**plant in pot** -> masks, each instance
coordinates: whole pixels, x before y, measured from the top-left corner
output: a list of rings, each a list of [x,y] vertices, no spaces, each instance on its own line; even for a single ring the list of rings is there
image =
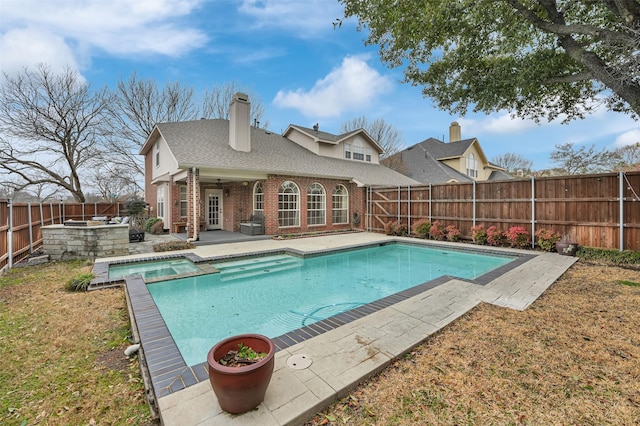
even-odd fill
[[[567,256],[575,256],[578,249],[578,244],[572,236],[565,234],[556,242],[556,250],[559,254]]]
[[[207,357],[209,380],[223,410],[233,414],[240,414],[256,408],[263,400],[274,369],[274,363],[275,345],[268,337],[257,334],[242,334],[224,339],[211,348]]]

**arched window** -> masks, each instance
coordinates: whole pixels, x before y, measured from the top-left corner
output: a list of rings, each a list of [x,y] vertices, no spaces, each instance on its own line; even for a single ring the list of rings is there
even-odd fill
[[[263,215],[264,205],[264,196],[262,184],[260,181],[255,183],[253,190],[253,215]]]
[[[314,183],[308,188],[307,197],[307,221],[308,225],[326,225],[326,213],[325,215],[326,207],[326,197],[324,187],[318,183]]]
[[[295,183],[290,181],[284,181],[279,189],[278,200],[278,217],[279,227],[290,227],[299,226],[300,222],[299,217],[300,210],[299,189]]]
[[[474,178],[478,178],[478,164],[473,153],[469,153],[471,154],[466,158],[466,166],[467,176]]]
[[[344,224],[348,223],[349,213],[348,209],[349,203],[349,199],[348,192],[345,186],[340,184],[335,187],[333,191],[332,198],[333,205],[332,210],[332,224]]]

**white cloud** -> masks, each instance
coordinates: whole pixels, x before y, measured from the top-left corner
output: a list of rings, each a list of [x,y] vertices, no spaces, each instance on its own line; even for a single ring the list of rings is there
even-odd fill
[[[629,145],[640,143],[640,128],[636,128],[625,132],[619,135],[615,140],[613,144],[614,148],[618,148]]]
[[[193,49],[201,47],[207,40],[205,34],[185,23],[183,18],[195,10],[201,1],[193,0],[139,0],[135,1],[117,0],[112,1],[92,0],[80,2],[67,0],[49,1],[11,1],[3,1],[2,25],[3,55],[2,70],[12,70],[33,63],[66,61],[67,65],[76,67],[82,64],[92,52],[98,49],[110,54],[124,56],[157,54],[171,56],[179,56]],[[61,53],[61,57],[58,61],[51,57]]]
[[[280,28],[289,31],[291,36],[303,38],[316,35],[333,28],[332,24],[336,19],[344,17],[343,10],[337,1],[331,2],[324,0],[286,1],[281,0],[244,0],[238,11],[255,19],[253,24],[259,28]]]
[[[62,37],[57,36],[45,30],[30,28],[11,30],[0,36],[0,50],[2,54],[2,71],[10,75],[19,72],[25,67],[32,69],[37,63],[47,63],[53,71],[59,72],[68,67],[74,70],[78,69],[77,58]]]
[[[497,114],[493,114],[484,119],[477,119],[460,118],[458,121],[462,128],[465,129],[473,130],[472,133],[507,134],[520,133],[540,126],[532,120],[527,120],[516,117],[512,117],[510,113],[506,112],[502,112]]]
[[[335,117],[347,111],[369,106],[377,96],[392,89],[392,84],[387,77],[382,76],[378,71],[368,65],[364,57],[360,56],[345,57],[340,66],[334,69],[323,79],[316,81],[315,85],[308,91],[301,89],[294,91],[278,91],[273,102],[277,107],[298,109],[304,116],[322,117]]]

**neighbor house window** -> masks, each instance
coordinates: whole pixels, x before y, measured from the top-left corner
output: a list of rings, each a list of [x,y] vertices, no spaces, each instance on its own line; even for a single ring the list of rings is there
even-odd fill
[[[264,207],[264,194],[262,184],[261,182],[256,182],[254,186],[253,193],[253,215],[263,215]]]
[[[364,161],[371,162],[372,154],[372,149],[363,147],[351,144],[344,144],[345,159],[351,159],[359,161]]]
[[[314,183],[309,187],[307,195],[307,221],[308,225],[325,225],[326,223],[325,219],[326,201],[326,197],[324,187],[318,183]]]
[[[157,143],[155,145],[155,166],[158,167],[160,163],[160,145],[161,144]]]
[[[478,166],[477,161],[473,153],[470,153],[469,157],[466,158],[466,168],[467,176],[474,178],[478,178]]]
[[[179,190],[180,216],[185,218],[188,214],[188,209],[187,190],[187,186],[185,185],[181,185],[180,187],[179,185]]]
[[[161,219],[164,219],[165,213],[164,214],[165,198],[165,194],[164,187],[160,185],[157,189],[157,217]]]
[[[294,182],[286,181],[279,187],[278,202],[278,219],[280,227],[288,227],[299,226],[300,201],[299,198],[299,188]]]
[[[338,185],[333,189],[332,200],[333,204],[332,211],[332,224],[343,224],[348,223],[348,206],[349,204],[347,188],[343,185]]]

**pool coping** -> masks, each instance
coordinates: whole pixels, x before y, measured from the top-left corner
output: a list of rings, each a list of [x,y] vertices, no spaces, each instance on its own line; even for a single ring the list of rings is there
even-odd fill
[[[383,241],[348,245],[333,249],[323,249],[308,252],[291,248],[265,250],[236,254],[207,257],[202,257],[192,253],[185,253],[166,256],[155,256],[134,260],[138,262],[187,257],[195,263],[206,263],[259,257],[271,255],[286,254],[306,258],[363,248],[395,244],[400,244],[478,253],[514,257],[514,260],[472,280],[448,276],[443,276],[303,327],[294,330],[272,339],[278,352],[331,331],[418,295],[453,280],[484,286],[497,278],[529,261],[537,255],[522,251],[509,251],[466,245],[453,244],[445,246],[428,241],[400,239],[390,239]],[[180,352],[148,290],[146,281],[139,274],[125,277],[127,298],[130,308],[132,326],[139,337],[146,369],[155,401],[189,387],[208,380],[208,368],[206,362],[190,366],[186,364]],[[107,270],[111,262],[104,262],[99,272]],[[169,280],[177,279],[182,276],[169,276]],[[117,261],[112,264],[129,263],[125,261]],[[104,275],[100,275],[104,283]]]

